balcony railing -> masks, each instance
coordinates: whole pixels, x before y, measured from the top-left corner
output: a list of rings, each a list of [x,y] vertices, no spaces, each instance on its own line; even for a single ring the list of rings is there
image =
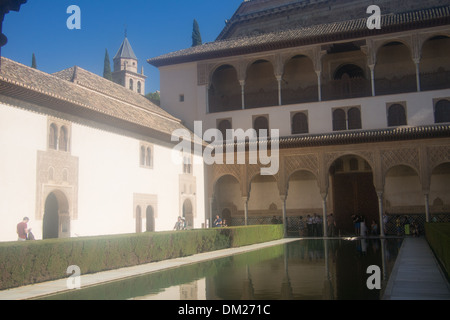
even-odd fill
[[[363,78],[358,78],[348,79],[332,80],[322,84],[321,91],[323,101],[337,100],[366,97],[372,96],[372,86],[371,81]],[[413,92],[417,92],[417,76],[414,74],[399,77],[395,77],[391,79],[375,79],[375,96]],[[310,86],[303,88],[301,87],[296,90],[287,88],[281,88],[281,104],[286,105],[313,102],[319,102],[318,86]],[[209,112],[223,112],[243,109],[242,102],[242,93],[237,93],[225,95],[221,94],[213,94],[210,90],[209,95]],[[244,109],[248,109],[275,106],[279,106],[279,94],[278,90],[271,90],[267,91],[262,90],[255,92],[244,92]],[[441,68],[438,72],[424,73],[420,74],[421,91],[438,90],[450,88],[450,72]]]

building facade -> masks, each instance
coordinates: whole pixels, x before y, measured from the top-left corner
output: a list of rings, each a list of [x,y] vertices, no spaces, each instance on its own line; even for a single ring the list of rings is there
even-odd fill
[[[0,79],[0,145],[3,153],[0,159],[0,241],[13,241],[17,239],[16,225],[26,216],[30,218],[29,226],[37,239],[42,239],[171,230],[180,215],[186,218],[188,228],[200,228],[204,223],[204,175],[202,161],[196,161],[187,172],[182,162],[182,154],[173,152],[172,131],[185,128],[179,120],[153,104],[143,96],[130,90],[78,67],[73,67],[54,74],[47,74],[2,57]]]
[[[450,55],[450,6],[442,1],[380,1],[381,29],[368,28],[370,1],[274,1],[254,0],[243,2],[215,42],[149,59],[149,63],[159,68],[161,76],[161,107],[182,120],[193,131],[195,121],[202,121],[204,131],[215,127],[225,135],[227,129],[279,130],[279,171],[276,175],[264,176],[259,173],[263,163],[250,164],[248,151],[255,136],[247,135],[247,162],[243,164],[225,162],[208,167],[206,194],[209,201],[209,216],[221,215],[235,225],[247,223],[268,223],[274,216],[288,222],[287,226],[296,234],[303,218],[317,213],[326,227],[329,213],[334,213],[338,230],[343,233],[353,233],[352,215],[364,216],[369,227],[374,221],[382,231],[394,232],[397,216],[422,223],[429,219],[448,220],[450,209]],[[240,145],[231,139],[228,144]],[[386,214],[388,223],[382,223]]]

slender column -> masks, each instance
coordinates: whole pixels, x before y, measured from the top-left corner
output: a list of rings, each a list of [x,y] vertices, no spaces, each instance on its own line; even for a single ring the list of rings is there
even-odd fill
[[[323,237],[327,237],[328,236],[327,233],[327,198],[328,194],[326,193],[321,193],[322,197],[323,213]]]
[[[284,237],[287,237],[287,218],[286,205],[286,201],[287,197],[288,196],[284,195],[279,196],[281,197],[283,207],[282,210],[283,227],[284,233]]]
[[[210,111],[209,100],[209,84],[206,84],[205,89],[206,93],[205,91],[206,101],[206,111],[209,115]]]
[[[417,88],[417,92],[419,92],[421,91],[420,78],[420,59],[414,59],[414,61],[416,68],[416,78]]]
[[[276,77],[278,84],[278,105],[281,106],[282,104],[282,97],[281,88],[282,76],[276,76]]]
[[[425,201],[426,220],[426,222],[430,222],[431,221],[431,217],[429,205],[429,193],[425,193],[424,195]]]
[[[244,202],[244,223],[246,227],[248,224],[248,197],[244,197],[242,198]]]
[[[321,71],[317,71],[316,69],[316,72],[318,80],[318,101],[320,102],[322,101],[322,97],[321,82]]]
[[[369,65],[370,70],[371,74],[371,84],[372,96],[374,97],[376,96],[375,83],[375,75],[374,71],[375,65]]]
[[[384,223],[383,218],[383,210],[384,212],[383,203],[383,193],[382,191],[378,191],[377,194],[378,198],[379,210],[379,218],[380,224],[379,222],[380,228],[380,235],[381,237],[385,237]]]
[[[245,80],[240,80],[239,82],[241,86],[241,100],[242,110],[246,109],[245,108]]]
[[[207,219],[206,224],[206,228],[208,228],[212,227],[212,223],[211,223],[213,215],[213,203],[214,199],[215,198],[211,197],[209,199],[209,219]]]

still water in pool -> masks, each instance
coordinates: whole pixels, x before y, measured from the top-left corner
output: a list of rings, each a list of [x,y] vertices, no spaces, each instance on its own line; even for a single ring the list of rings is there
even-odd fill
[[[174,300],[239,300],[243,299],[270,300],[309,300],[380,299],[390,273],[394,265],[402,239],[356,239],[350,238],[337,240],[301,240],[268,248],[159,272],[138,276],[124,280],[67,292],[62,294],[46,297],[46,299],[66,300],[121,300],[125,299]],[[367,280],[372,275],[367,273],[368,266],[378,266],[381,271],[382,290],[368,289]]]

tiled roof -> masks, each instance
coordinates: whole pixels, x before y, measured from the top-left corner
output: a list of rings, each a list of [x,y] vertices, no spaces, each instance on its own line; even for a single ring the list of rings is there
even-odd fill
[[[180,120],[172,116],[141,95],[128,90],[121,86],[78,67],[70,68],[53,75],[31,68],[6,58],[1,57],[0,84],[0,94],[8,96],[62,112],[142,134],[167,140],[175,129],[185,129]]]
[[[372,130],[366,130],[348,131],[317,134],[307,134],[298,136],[294,136],[274,138],[268,138],[268,141],[254,139],[243,141],[239,141],[235,143],[224,143],[227,145],[240,145],[245,144],[247,147],[251,144],[257,144],[263,142],[267,142],[270,147],[271,142],[278,141],[280,149],[324,146],[382,142],[414,140],[422,139],[441,138],[446,138],[450,137],[450,124],[435,124],[437,125],[419,126],[415,127],[407,126],[392,128]]]
[[[383,15],[381,20],[382,30],[370,30],[367,26],[367,18],[311,26],[280,31],[253,36],[217,41],[167,54],[146,60],[148,63],[157,67],[182,63],[254,53],[301,46],[324,43],[334,41],[343,41],[356,38],[368,37],[402,31],[450,24],[450,6],[435,8],[396,14]]]

